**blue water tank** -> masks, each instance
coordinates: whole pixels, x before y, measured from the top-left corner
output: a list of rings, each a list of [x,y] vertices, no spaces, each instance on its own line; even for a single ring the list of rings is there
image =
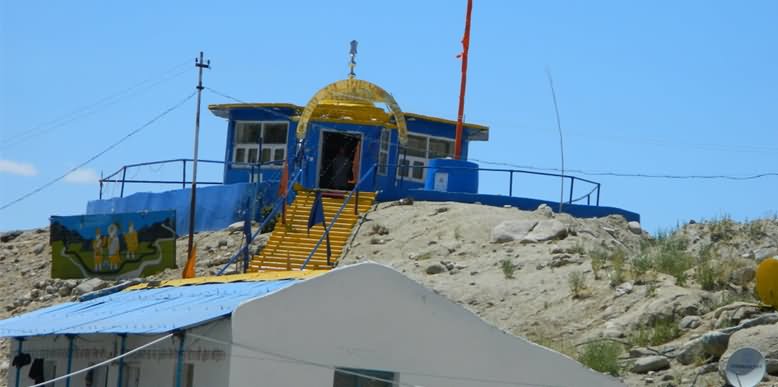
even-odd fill
[[[429,161],[425,183],[425,189],[445,192],[474,193],[478,193],[478,164],[464,160],[444,159],[433,159]]]

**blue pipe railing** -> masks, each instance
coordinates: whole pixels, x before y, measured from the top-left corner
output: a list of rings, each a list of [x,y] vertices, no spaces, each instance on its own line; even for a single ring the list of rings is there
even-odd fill
[[[99,198],[102,199],[103,195],[103,187],[104,183],[121,183],[120,193],[120,197],[123,197],[126,183],[145,184],[181,184],[183,190],[193,182],[186,180],[187,163],[192,163],[193,159],[178,158],[180,159],[173,159],[124,165],[112,174],[99,180],[100,187]],[[182,163],[182,180],[156,180],[134,179],[126,179],[127,171],[129,169],[153,165],[168,164],[171,163]],[[258,163],[241,163],[212,160],[198,160],[198,163],[211,164],[220,164],[232,167],[246,168],[250,170],[250,175],[252,180],[256,172],[261,172],[262,167],[283,165],[286,160],[273,161]],[[220,185],[224,182],[214,181],[198,181],[197,184],[204,185]],[[121,173],[121,178],[116,177]]]
[[[347,206],[353,196],[356,194],[358,199],[358,191],[360,185],[372,174],[376,174],[377,166],[375,163],[368,171],[366,174],[362,175],[358,182],[354,186],[345,199],[343,203],[331,220],[330,219],[329,224],[320,238],[299,269],[304,270],[311,259],[327,236],[328,236],[332,228],[335,224],[340,215]],[[355,211],[358,211],[359,201],[355,201]]]
[[[217,273],[216,275],[222,275],[230,265],[234,264],[238,258],[243,254],[245,254],[253,241],[267,225],[272,220],[276,217],[283,207],[282,204],[285,204],[289,199],[289,194],[285,197],[279,197],[276,201],[270,213],[265,216],[258,229],[245,241],[243,246],[239,249]],[[299,180],[302,175],[302,169],[298,169],[293,177],[289,180],[286,192],[291,192],[295,183]],[[246,270],[246,264],[244,264],[244,273]]]
[[[483,168],[453,167],[445,167],[450,169],[476,170],[480,172],[500,172],[509,174],[509,179],[508,196],[513,197],[513,192],[514,174],[524,174],[556,177],[569,179],[569,185],[568,200],[564,204],[573,204],[586,198],[587,205],[591,205],[592,196],[595,196],[595,205],[599,207],[600,197],[600,192],[601,184],[597,182],[575,176],[552,173],[515,169]],[[589,192],[574,199],[573,197],[574,193],[575,181],[591,184],[593,187]],[[385,165],[381,164],[380,167],[393,167],[400,168],[404,170],[423,169],[429,169],[429,166],[417,166],[409,165],[389,164]],[[405,174],[399,174],[400,186],[404,180]],[[396,175],[395,179],[399,179]]]

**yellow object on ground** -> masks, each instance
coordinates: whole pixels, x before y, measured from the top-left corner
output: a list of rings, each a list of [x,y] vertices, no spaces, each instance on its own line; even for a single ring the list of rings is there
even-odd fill
[[[305,279],[317,276],[325,272],[324,270],[311,270],[301,271],[270,271],[227,275],[202,277],[187,279],[178,279],[161,281],[158,283],[143,283],[128,288],[125,290],[137,290],[149,288],[168,287],[174,287],[215,283],[248,282],[270,281],[288,279]]]
[[[778,257],[774,257],[764,259],[757,268],[756,273],[756,292],[762,302],[768,305],[778,308]]]
[[[253,256],[248,271],[286,270],[299,269],[323,234],[325,229],[321,224],[315,225],[308,231],[308,221],[315,198],[315,191],[302,190],[297,193],[294,201],[287,211],[285,225],[279,220],[266,244],[257,256]],[[326,270],[332,268],[342,254],[346,243],[361,214],[369,210],[374,202],[375,192],[360,192],[358,206],[356,202],[356,194],[352,197],[332,227],[330,234],[331,259],[328,266],[327,259],[327,250],[326,241],[322,242],[307,265],[306,270]],[[333,197],[329,196],[325,193],[322,199],[325,219],[325,223],[329,226],[334,216],[343,204],[345,198]],[[357,205],[357,214],[355,214],[355,205]]]

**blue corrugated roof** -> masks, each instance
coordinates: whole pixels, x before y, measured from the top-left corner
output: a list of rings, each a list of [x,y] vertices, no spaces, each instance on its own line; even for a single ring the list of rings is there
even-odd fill
[[[120,333],[135,334],[158,334],[198,325],[230,315],[242,302],[261,297],[299,282],[299,280],[276,280],[278,281],[247,282],[159,288],[120,292],[84,302],[71,302],[45,308],[19,316],[0,321],[0,337],[19,337],[66,334]]]

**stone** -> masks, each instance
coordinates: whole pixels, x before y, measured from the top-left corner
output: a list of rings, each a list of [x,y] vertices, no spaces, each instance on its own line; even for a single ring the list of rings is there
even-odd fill
[[[764,259],[775,256],[778,256],[778,248],[773,246],[767,246],[754,250],[753,255],[754,253],[754,258],[757,263],[761,263]]]
[[[636,221],[632,221],[628,222],[627,226],[630,232],[631,232],[638,235],[642,234],[642,228],[640,223]]]
[[[727,361],[735,350],[745,347],[751,347],[759,351],[767,359],[773,359],[772,365],[768,361],[768,374],[778,376],[778,367],[775,363],[778,359],[778,327],[774,323],[769,325],[762,325],[743,329],[732,334],[729,341],[729,346],[727,350],[721,357],[719,361],[719,370],[722,374]]]
[[[778,376],[778,359],[774,359],[770,358],[771,359],[766,359],[766,370],[767,374],[774,376]]]
[[[553,212],[552,208],[548,205],[544,203],[538,206],[534,212],[539,215],[546,218],[550,218],[553,217]]]
[[[628,353],[630,358],[638,358],[643,357],[652,356],[656,355],[656,351],[654,351],[648,348],[642,347],[634,347],[629,349]]]
[[[493,228],[491,236],[494,243],[503,243],[512,241],[521,240],[531,232],[536,226],[538,222],[533,220],[511,220],[507,221],[504,221]]]
[[[72,292],[73,295],[80,295],[92,292],[98,290],[102,289],[108,286],[108,283],[98,278],[92,278],[83,282],[74,288]]]
[[[707,355],[712,355],[718,358],[726,352],[729,344],[730,336],[729,334],[718,331],[712,331],[705,334],[701,337],[703,353]]]
[[[539,221],[535,226],[521,241],[523,243],[532,243],[543,242],[551,240],[564,239],[568,233],[568,227],[563,223],[554,219],[550,219]]]
[[[626,282],[617,286],[614,290],[616,294],[616,297],[618,297],[631,293],[634,287],[632,283],[630,282]]]
[[[2,242],[6,243],[11,241],[15,239],[22,234],[22,231],[16,230],[12,230],[14,231],[9,231],[1,233],[0,234],[0,242]]]
[[[583,263],[583,259],[577,255],[564,254],[560,254],[552,257],[552,259],[549,265],[550,267],[555,268],[563,266],[570,264],[579,264]]]
[[[37,245],[36,246],[33,250],[33,252],[35,255],[39,255],[44,251],[46,246],[44,243],[41,243]]]
[[[226,239],[222,239],[218,241],[218,247],[225,247],[229,245],[229,241]]]
[[[66,286],[63,286],[59,288],[58,291],[59,296],[64,297],[68,296],[71,294],[72,288],[70,288]]]
[[[446,271],[446,267],[438,263],[434,263],[434,264],[429,265],[425,270],[426,273],[430,275],[438,274]]]
[[[238,232],[243,230],[243,227],[245,222],[244,221],[241,221],[230,224],[227,228],[227,230],[232,233],[234,232]]]
[[[637,359],[631,369],[631,372],[636,373],[646,373],[650,371],[658,371],[668,369],[670,368],[670,362],[666,357],[660,356],[650,356],[644,357]]]
[[[704,357],[704,354],[701,336],[686,343],[680,348],[676,354],[676,360],[680,363],[684,365],[688,365],[693,363]]]
[[[744,286],[750,283],[755,278],[756,270],[752,267],[744,267],[738,269],[734,271],[730,274],[730,281],[735,284],[740,286]]]
[[[698,327],[702,324],[702,317],[693,315],[689,315],[682,318],[679,323],[679,328],[683,330],[687,330],[694,329]]]

